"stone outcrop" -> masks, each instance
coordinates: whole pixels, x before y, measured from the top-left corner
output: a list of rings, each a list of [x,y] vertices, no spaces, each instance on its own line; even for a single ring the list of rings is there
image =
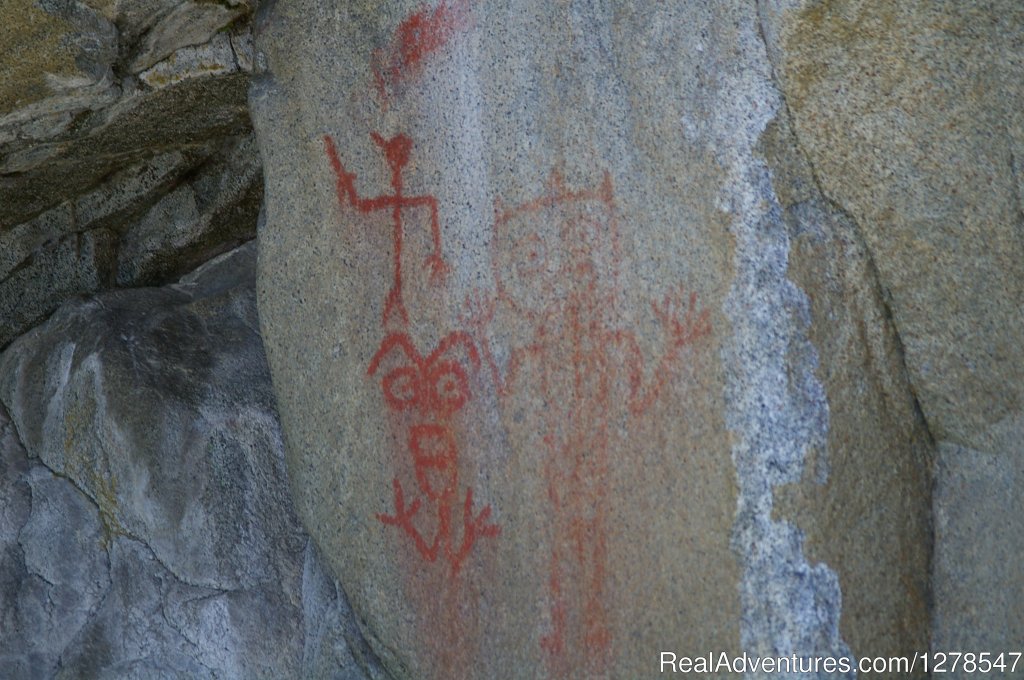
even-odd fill
[[[784,14],[774,27],[777,63],[800,146],[812,163],[824,191],[854,217],[871,251],[906,352],[908,368],[924,414],[936,439],[993,453],[1017,448],[1024,437],[1021,398],[1024,381],[1024,255],[1021,159],[1024,155],[1024,6],[1010,1],[958,6],[919,2],[853,9],[840,2],[806,3],[805,9]]]
[[[0,400],[10,412],[0,412],[3,485],[0,496],[0,646],[5,677],[43,678],[364,677],[347,640],[371,669],[374,657],[363,650],[344,598],[320,568],[316,552],[291,509],[278,424],[254,308],[255,244],[250,244],[216,260],[169,287],[114,292],[64,306],[48,322],[17,340],[0,357]]]
[[[0,68],[6,75],[0,93],[0,347],[38,323],[70,296],[113,288],[168,282],[213,256],[252,238],[262,190],[257,154],[245,101],[253,59],[247,4],[157,0],[141,2],[55,0],[42,3],[18,0],[6,7],[0,42],[8,47],[0,57]]]
[[[103,528],[97,507],[67,479],[56,476],[47,468],[28,459],[6,414],[0,406],[0,581],[0,613],[2,650],[0,660],[6,677],[40,678],[53,676],[62,650],[71,645],[77,632],[87,623],[110,589],[110,560],[103,546]]]
[[[1020,483],[1024,476],[1024,169],[1024,6],[1015,0],[963,3],[788,0],[658,3],[479,0],[5,0],[0,36],[0,616],[0,678],[276,677],[335,678],[648,677],[662,653],[888,657],[926,651],[1011,650],[1024,636],[1024,584],[1015,561],[1024,544]],[[258,283],[254,238],[261,213]]]
[[[1020,551],[1024,527],[1006,480],[1018,478],[1024,462],[1024,237],[1024,59],[1024,5],[1010,0],[974,4],[902,2],[897,5],[833,2],[763,2],[766,36],[800,151],[809,159],[821,190],[855,221],[873,261],[882,295],[899,335],[912,387],[937,446],[936,493],[935,649],[1008,649],[1024,637],[1024,620],[1004,618],[1007,610],[1020,607],[1023,582],[1005,571],[1000,551]],[[990,523],[993,507],[1002,507],[1000,521]]]
[[[261,228],[260,308],[298,510],[348,593],[389,673],[401,678],[495,677],[511,667],[522,677],[646,677],[664,649],[830,656],[907,654],[928,646],[932,442],[916,404],[870,247],[852,214],[822,191],[789,119],[757,6],[740,2],[634,6],[454,1],[345,6],[301,0],[271,5],[257,41],[269,68],[255,83],[251,102],[266,169],[266,224]]]

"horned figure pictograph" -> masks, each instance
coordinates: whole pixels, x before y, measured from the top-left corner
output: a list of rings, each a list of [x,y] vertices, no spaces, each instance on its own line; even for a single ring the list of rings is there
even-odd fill
[[[452,577],[456,577],[479,539],[496,537],[501,529],[490,521],[492,509],[488,504],[475,513],[472,488],[467,488],[462,502],[461,533],[458,526],[459,484],[458,443],[452,420],[470,398],[467,370],[478,371],[481,359],[469,334],[452,330],[426,357],[419,352],[407,332],[388,333],[370,362],[366,375],[373,377],[382,372],[381,385],[388,410],[409,419],[407,449],[413,464],[417,494],[410,501],[398,475],[393,480],[394,514],[380,513],[375,517],[385,525],[398,527],[412,540],[419,555],[430,563],[442,558],[449,566]],[[382,324],[386,327],[395,316],[402,327],[410,321],[402,293],[403,209],[424,208],[429,209],[433,252],[427,257],[432,283],[438,284],[449,269],[442,256],[438,202],[432,195],[405,196],[402,173],[409,160],[413,140],[402,133],[386,139],[374,131],[370,136],[383,152],[391,172],[392,194],[366,198],[360,197],[355,186],[356,174],[346,171],[332,137],[324,136],[325,149],[336,178],[336,190],[340,205],[350,205],[362,213],[391,210],[393,233],[393,280],[384,305]]]
[[[434,506],[436,527],[433,539],[428,541],[413,522],[421,508],[422,497],[407,503],[404,490],[398,477],[394,477],[394,515],[378,514],[377,518],[384,524],[401,528],[414,542],[418,552],[426,560],[432,562],[442,555],[450,566],[452,576],[457,576],[477,540],[483,537],[496,537],[501,529],[488,521],[492,512],[489,504],[474,516],[472,488],[467,488],[463,502],[461,540],[456,544],[453,512],[458,501],[458,452],[456,438],[451,426],[451,416],[462,408],[470,396],[467,373],[464,366],[453,357],[455,348],[464,350],[473,369],[478,369],[480,361],[475,346],[467,333],[456,331],[445,337],[431,354],[423,358],[405,333],[392,333],[385,339],[368,367],[368,375],[374,376],[386,359],[394,356],[399,364],[383,376],[382,385],[387,405],[392,411],[410,411],[419,422],[410,428],[408,445],[413,461],[418,490]]]
[[[631,450],[630,428],[664,397],[677,370],[686,360],[686,349],[711,332],[709,312],[699,307],[696,294],[676,286],[660,300],[651,302],[651,310],[661,329],[662,345],[653,357],[646,356],[634,331],[624,322],[618,216],[611,176],[606,171],[599,186],[572,190],[556,170],[542,196],[511,208],[496,202],[492,254],[495,294],[478,293],[469,299],[463,324],[473,332],[504,415],[515,414],[530,424],[524,440],[538,442],[543,449],[539,468],[547,483],[550,531],[547,617],[540,643],[547,654],[551,678],[606,677],[612,646],[612,629],[606,602],[608,578],[608,537],[614,526],[609,507],[614,460]],[[492,328],[501,328],[503,361],[491,349]],[[515,417],[506,420],[506,431],[516,429]]]
[[[383,323],[387,323],[392,314],[397,314],[402,324],[408,324],[408,315],[402,298],[402,251],[404,235],[403,210],[414,208],[429,208],[433,251],[427,259],[427,264],[431,269],[431,282],[438,283],[449,270],[443,258],[441,248],[440,226],[437,199],[430,195],[407,196],[403,192],[404,184],[401,172],[408,163],[413,141],[403,133],[388,139],[373,131],[370,138],[382,149],[391,172],[391,183],[394,193],[370,198],[361,198],[355,186],[356,175],[346,171],[332,138],[328,134],[324,138],[325,148],[336,178],[336,190],[341,205],[348,203],[362,213],[391,210],[393,237],[393,282],[384,304]]]

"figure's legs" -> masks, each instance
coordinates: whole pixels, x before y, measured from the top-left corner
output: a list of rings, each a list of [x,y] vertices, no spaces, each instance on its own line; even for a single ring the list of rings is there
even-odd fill
[[[606,595],[607,549],[607,495],[608,458],[606,433],[599,427],[591,438],[577,451],[573,473],[576,491],[573,510],[576,571],[579,580],[578,599],[578,634],[580,647],[578,657],[583,664],[579,670],[586,670],[589,678],[607,678],[610,661],[609,654],[611,638],[605,603]]]
[[[541,638],[541,646],[546,651],[549,674],[551,678],[568,678],[571,674],[570,661],[573,654],[567,653],[566,637],[569,614],[569,595],[566,591],[571,585],[571,576],[566,568],[571,546],[571,531],[566,523],[564,497],[572,491],[565,487],[569,477],[560,471],[559,450],[548,441],[549,446],[546,473],[549,500],[552,511],[549,516],[552,528],[548,580],[550,632]]]
[[[552,552],[549,567],[548,583],[549,595],[549,609],[551,632],[541,638],[541,645],[549,654],[552,659],[563,660],[565,648],[566,605],[562,588],[563,577],[560,551],[557,544],[552,546]]]
[[[401,206],[397,204],[393,211],[393,283],[385,302],[383,316],[383,323],[386,324],[392,313],[397,313],[402,324],[408,324],[408,318],[402,298],[402,268],[403,226],[401,216]]]
[[[605,586],[607,547],[604,531],[604,518],[599,514],[590,533],[592,540],[586,554],[587,562],[583,567],[586,588],[584,611],[585,626],[584,630],[585,642],[588,652],[587,657],[594,672],[590,677],[602,677],[608,666],[608,655],[611,638],[605,607]]]

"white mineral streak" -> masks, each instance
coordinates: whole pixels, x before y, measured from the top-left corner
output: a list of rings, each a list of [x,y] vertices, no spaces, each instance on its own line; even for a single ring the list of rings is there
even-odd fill
[[[830,416],[825,391],[815,376],[817,353],[804,333],[810,320],[806,295],[787,278],[789,238],[766,164],[756,156],[756,141],[782,107],[753,11],[740,19],[735,67],[726,73],[715,118],[708,126],[721,162],[729,174],[720,196],[721,208],[731,215],[731,231],[735,239],[735,276],[723,310],[732,324],[733,336],[723,346],[723,362],[727,367],[726,422],[734,437],[732,452],[739,487],[738,508],[731,541],[741,560],[741,643],[748,655],[851,656],[851,651],[839,635],[841,596],[837,575],[824,564],[810,565],[803,554],[803,533],[789,522],[772,520],[773,488],[802,479],[806,454],[813,446],[824,451]]]

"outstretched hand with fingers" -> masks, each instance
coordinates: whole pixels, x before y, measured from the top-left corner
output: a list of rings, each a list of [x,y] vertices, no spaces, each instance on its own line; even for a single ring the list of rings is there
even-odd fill
[[[661,302],[652,302],[652,309],[664,328],[668,331],[672,347],[680,348],[709,333],[711,329],[710,322],[710,314],[708,310],[697,311],[697,292],[692,292],[687,296],[682,286],[676,286],[673,290],[665,294]]]

